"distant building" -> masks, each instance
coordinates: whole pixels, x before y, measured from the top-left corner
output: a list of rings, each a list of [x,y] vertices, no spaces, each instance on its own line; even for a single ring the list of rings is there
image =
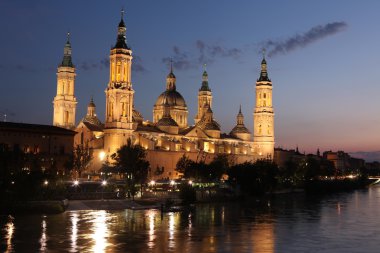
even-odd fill
[[[298,152],[298,150],[290,149],[292,150],[287,150],[280,148],[275,148],[274,151],[274,162],[281,168],[285,167],[287,162],[291,161],[297,164],[298,164],[307,157],[305,155]]]
[[[59,171],[64,171],[64,164],[72,153],[74,136],[76,132],[74,131],[54,126],[33,124],[6,122],[0,122],[0,144],[9,150],[19,150],[25,153],[39,155],[42,169],[49,169],[54,168]]]
[[[348,172],[353,171],[357,171],[365,166],[365,162],[363,159],[355,158],[351,157],[349,154],[342,151],[332,152],[334,151],[327,151],[323,153],[323,158],[330,161],[334,163],[335,169],[339,172],[345,173]]]

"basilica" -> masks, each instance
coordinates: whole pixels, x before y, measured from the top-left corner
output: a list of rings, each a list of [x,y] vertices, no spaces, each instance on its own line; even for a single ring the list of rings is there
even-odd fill
[[[93,158],[89,169],[93,171],[99,170],[104,162],[111,162],[111,155],[131,138],[133,144],[142,146],[146,150],[151,169],[149,175],[151,179],[169,178],[174,179],[181,176],[175,171],[176,163],[184,154],[194,161],[211,162],[217,154],[227,154],[231,162],[235,164],[260,159],[273,159],[274,151],[274,113],[272,103],[272,83],[267,74],[267,64],[264,56],[261,63],[261,73],[256,82],[255,96],[256,102],[253,114],[253,133],[245,127],[243,115],[240,108],[236,116],[236,126],[228,133],[221,133],[221,128],[213,114],[213,96],[211,87],[208,80],[208,74],[205,70],[201,76],[198,94],[197,114],[194,119],[194,124],[189,123],[188,114],[188,109],[185,99],[176,88],[176,78],[172,66],[166,80],[166,88],[158,97],[153,107],[153,116],[152,121],[145,119],[134,105],[134,90],[132,86],[132,64],[133,60],[132,51],[126,41],[126,26],[122,17],[118,26],[116,44],[111,48],[109,66],[109,82],[105,88],[106,104],[106,111],[104,123],[97,117],[95,104],[92,98],[88,105],[87,113],[77,125],[75,121],[77,100],[75,96],[75,81],[76,73],[71,54],[71,47],[69,36],[65,45],[63,59],[57,70],[57,92],[53,102],[54,110],[53,125],[75,130],[74,146],[84,145],[93,150]]]

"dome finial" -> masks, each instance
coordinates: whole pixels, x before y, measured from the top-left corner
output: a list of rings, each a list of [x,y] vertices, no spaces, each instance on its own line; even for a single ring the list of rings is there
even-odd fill
[[[241,105],[240,103],[239,114],[242,114],[241,109]]]
[[[124,7],[122,7],[121,12],[121,20],[125,19],[124,18],[124,16],[125,10],[124,12]]]
[[[173,73],[173,58],[170,58],[170,73]]]

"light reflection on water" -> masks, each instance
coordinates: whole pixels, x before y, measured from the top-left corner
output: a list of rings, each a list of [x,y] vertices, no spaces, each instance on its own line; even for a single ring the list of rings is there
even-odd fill
[[[269,202],[263,202],[219,204],[204,204],[196,206],[195,211],[179,213],[166,213],[161,216],[161,212],[156,210],[134,211],[130,210],[118,211],[73,211],[58,215],[44,216],[17,216],[13,219],[3,216],[0,220],[1,235],[0,239],[1,245],[0,252],[149,252],[197,252],[269,252],[378,252],[378,243],[380,235],[380,187],[374,187],[366,190],[333,195],[320,198],[307,198],[302,195],[286,196],[278,196]]]

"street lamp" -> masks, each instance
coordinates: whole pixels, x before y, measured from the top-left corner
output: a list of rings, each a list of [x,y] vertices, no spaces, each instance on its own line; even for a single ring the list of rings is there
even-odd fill
[[[103,180],[101,184],[102,188],[102,201],[104,198],[103,199],[104,195],[103,197],[104,194],[104,188],[107,184],[107,181],[105,180]]]
[[[103,151],[102,150],[99,154],[99,157],[100,161],[103,161],[106,155],[107,154]]]
[[[74,181],[74,186],[78,186],[79,185],[79,181],[77,180]]]
[[[48,180],[45,180],[44,183],[45,186],[49,185],[48,184]]]

